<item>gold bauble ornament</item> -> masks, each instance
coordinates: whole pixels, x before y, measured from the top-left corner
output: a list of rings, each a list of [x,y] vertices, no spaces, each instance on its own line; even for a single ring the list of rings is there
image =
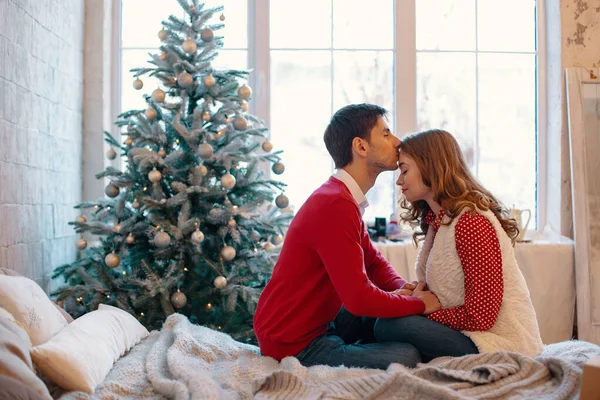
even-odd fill
[[[167,60],[167,54],[164,52],[162,52],[160,56],[160,59],[163,61]]]
[[[215,278],[213,283],[214,285],[217,289],[222,289],[226,287],[227,283],[227,279],[223,276],[219,276]]]
[[[240,105],[242,110],[244,113],[248,111],[248,103],[245,101],[240,101]]]
[[[183,293],[178,289],[177,292],[173,293],[170,300],[174,307],[178,309],[183,308],[187,303],[187,298],[185,294]]]
[[[191,238],[192,241],[197,244],[202,243],[205,237],[203,233],[198,229],[192,233]]]
[[[135,239],[133,235],[131,234],[129,234],[126,238],[125,240],[126,244],[131,245],[135,243]]]
[[[210,42],[212,41],[214,37],[214,33],[211,29],[207,28],[206,28],[201,31],[201,40],[205,42]]]
[[[224,21],[225,19],[225,17],[223,13],[222,13],[220,17],[219,16],[220,21]]]
[[[211,117],[210,113],[208,112],[210,111],[204,111],[202,117],[203,121],[208,122],[206,121],[210,121]]]
[[[153,241],[156,247],[161,248],[163,248],[168,247],[171,241],[169,234],[163,231],[160,231],[155,234]]]
[[[117,254],[113,253],[110,253],[105,256],[105,263],[107,267],[112,268],[116,268],[120,263],[120,258]]]
[[[220,253],[222,257],[225,261],[231,261],[235,258],[236,254],[236,250],[233,247],[229,246],[224,246]]]
[[[192,75],[185,71],[178,75],[177,80],[178,85],[183,88],[188,88],[192,86],[193,82],[194,81]]]
[[[156,183],[160,181],[162,179],[162,175],[160,171],[156,170],[156,168],[153,169],[153,170],[149,172],[148,177],[148,178],[151,182]]]
[[[139,90],[143,88],[143,81],[138,78],[137,78],[133,81],[133,85],[134,89]]]
[[[160,103],[164,102],[166,94],[165,93],[162,89],[158,88],[152,92],[152,93],[151,97],[154,102]]]
[[[182,44],[182,48],[184,51],[185,52],[189,54],[193,54],[196,51],[197,47],[196,42],[191,38],[187,38]]]
[[[165,152],[164,148],[161,148],[158,152],[158,154],[159,156],[164,158],[166,155],[166,150]]]
[[[213,87],[216,83],[216,81],[213,75],[211,74],[207,74],[203,79],[204,86],[207,88]]]
[[[151,107],[149,107],[144,113],[145,117],[149,120],[153,120],[157,117],[157,113],[155,109]]]
[[[246,130],[248,126],[247,121],[243,116],[239,115],[237,116],[236,116],[233,122],[233,125],[236,130],[241,131]]]
[[[140,204],[138,200],[136,198],[132,203],[133,208],[137,208],[136,209],[140,207]]]
[[[206,176],[208,174],[208,170],[206,166],[202,164],[199,167],[200,174],[203,176]]]
[[[128,137],[125,142],[126,147],[127,146],[131,146],[133,144],[134,140],[132,137]]]
[[[77,241],[76,246],[76,248],[79,250],[84,250],[87,246],[87,241],[85,239],[81,238]]]
[[[85,217],[83,216],[80,216],[76,217],[76,222],[83,223],[85,223],[87,221]]]
[[[273,164],[272,169],[273,172],[278,175],[282,174],[285,170],[285,167],[283,163],[279,162]]]
[[[252,89],[248,86],[244,84],[239,88],[238,89],[238,95],[241,99],[246,100],[250,98],[252,94]]]
[[[231,228],[235,228],[237,224],[235,220],[236,219],[231,218],[228,222],[228,226]]]
[[[163,41],[167,40],[168,36],[167,31],[163,29],[162,29],[158,32],[158,36],[161,41]]]
[[[105,187],[105,193],[108,197],[113,198],[117,197],[119,194],[119,188],[115,185],[111,183]]]
[[[282,209],[286,208],[289,204],[289,200],[287,196],[283,194],[280,194],[280,195],[276,197],[275,202],[277,207],[281,209]]]
[[[262,143],[262,149],[266,152],[271,152],[271,151],[273,148],[273,146],[271,142],[270,141],[266,141]]]
[[[115,150],[111,148],[107,151],[106,155],[109,160],[114,160],[116,158],[117,154]]]
[[[213,155],[214,151],[212,146],[211,145],[207,143],[202,143],[198,148],[198,153],[201,158],[206,159],[210,159]]]
[[[232,174],[228,173],[225,173],[221,178],[221,183],[224,188],[229,190],[233,188],[234,187],[236,183],[236,179],[235,178]]]

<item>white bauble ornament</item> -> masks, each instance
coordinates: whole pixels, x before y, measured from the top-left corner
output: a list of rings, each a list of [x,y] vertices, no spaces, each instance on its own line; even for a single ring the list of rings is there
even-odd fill
[[[132,202],[132,206],[137,209],[138,208],[140,207],[140,204],[138,200],[136,199]]]
[[[210,113],[208,112],[210,111],[204,111],[202,117],[203,121],[210,121],[211,117]]]
[[[201,158],[206,159],[210,159],[213,155],[214,151],[212,146],[211,145],[207,143],[202,143],[198,148],[198,153]]]
[[[163,41],[167,40],[168,36],[167,31],[163,29],[162,29],[158,32],[158,36],[161,41]]]
[[[246,100],[250,98],[252,94],[252,89],[248,86],[244,84],[239,88],[238,89],[238,96],[242,99]]]
[[[270,141],[266,141],[262,143],[262,149],[266,152],[270,152],[273,148],[273,146],[271,142]]]
[[[105,263],[107,267],[112,268],[116,268],[120,263],[120,258],[117,254],[113,253],[110,253],[105,256]]]
[[[171,298],[171,302],[175,308],[179,309],[183,307],[187,304],[187,299],[186,295],[178,290],[178,291],[172,294]]]
[[[79,250],[84,250],[87,246],[87,241],[85,239],[81,238],[77,241],[76,246],[76,248]]]
[[[278,245],[283,241],[283,237],[279,234],[274,234],[271,240],[274,245]]]
[[[156,233],[154,237],[153,242],[158,248],[163,248],[168,247],[171,241],[171,239],[168,233],[161,231],[160,231]]]
[[[79,216],[77,217],[76,218],[76,222],[85,223],[87,221],[85,217],[83,216]]]
[[[162,147],[158,152],[157,154],[161,157],[163,157],[163,159],[166,155],[166,152]]]
[[[247,112],[248,110],[248,103],[245,101],[241,101],[240,104],[241,108],[243,112]]]
[[[222,186],[226,189],[231,189],[235,186],[236,182],[236,181],[235,177],[231,174],[227,173],[221,177],[221,182]]]
[[[117,197],[119,194],[119,188],[115,185],[111,183],[105,187],[105,193],[108,197],[113,198]]]
[[[206,166],[202,164],[199,167],[200,174],[203,176],[206,176],[208,174],[208,170]]]
[[[213,75],[211,74],[207,75],[203,78],[203,80],[204,86],[208,88],[213,87],[216,83],[216,81]]]
[[[193,39],[189,38],[182,43],[182,48],[184,51],[185,52],[189,54],[193,54],[196,51],[197,47],[196,43]]]
[[[152,92],[152,93],[151,97],[154,102],[160,103],[164,102],[166,94],[165,93],[162,89],[158,88]]]
[[[156,170],[156,168],[153,169],[153,170],[149,172],[148,177],[149,180],[154,183],[158,182],[162,179],[162,175],[160,171]]]
[[[289,200],[287,196],[283,194],[280,194],[280,195],[276,197],[275,202],[277,207],[281,209],[282,209],[286,208],[289,204]]]
[[[247,122],[247,121],[243,116],[237,115],[239,116],[236,116],[233,122],[233,125],[236,130],[241,131],[246,130],[248,125]]]
[[[225,261],[231,261],[235,258],[236,254],[236,250],[233,247],[229,246],[224,246],[220,253],[222,257]]]
[[[107,151],[106,155],[109,160],[114,160],[116,158],[117,154],[115,150],[111,148]]]
[[[154,108],[150,107],[144,113],[145,117],[149,120],[153,120],[156,118],[157,114],[156,110]]]
[[[236,219],[231,218],[228,222],[228,226],[231,228],[235,228],[237,224],[235,220]]]
[[[219,276],[215,278],[213,283],[216,288],[218,289],[222,289],[226,287],[227,283],[227,279],[226,278],[222,276]]]
[[[178,75],[177,79],[177,83],[183,88],[188,88],[192,86],[193,82],[193,77],[187,72],[185,71]]]
[[[212,41],[214,37],[214,33],[211,29],[207,28],[206,28],[201,31],[201,40],[205,42],[210,42]]]
[[[260,240],[260,233],[258,231],[254,230],[251,231],[251,236],[252,240],[257,242],[258,241]]]
[[[135,239],[133,235],[131,234],[129,234],[126,238],[125,240],[126,244],[131,245],[135,243]]]
[[[139,90],[143,88],[143,81],[138,78],[137,78],[133,81],[133,85],[134,89]]]
[[[285,170],[285,167],[283,163],[279,162],[273,164],[272,169],[273,172],[278,175],[282,174]]]
[[[203,242],[205,237],[203,233],[203,232],[198,229],[192,233],[191,238],[191,239],[193,242],[198,244]]]

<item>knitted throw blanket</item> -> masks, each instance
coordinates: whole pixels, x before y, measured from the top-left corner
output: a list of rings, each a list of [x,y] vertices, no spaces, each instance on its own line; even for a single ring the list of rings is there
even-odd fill
[[[526,399],[542,397],[546,399],[569,399],[578,397],[583,364],[590,358],[600,354],[600,347],[586,342],[572,341],[546,346],[542,355],[535,358],[509,352],[493,352],[456,358],[439,358],[412,370],[395,363],[386,370],[317,366],[309,368],[303,367],[296,358],[288,357],[278,363],[274,359],[260,356],[257,347],[236,342],[227,335],[202,326],[193,325],[182,315],[174,314],[166,320],[161,331],[155,331],[118,361],[93,396],[73,392],[62,395],[61,399],[162,399],[166,398],[183,399],[402,399],[426,398],[447,399]]]

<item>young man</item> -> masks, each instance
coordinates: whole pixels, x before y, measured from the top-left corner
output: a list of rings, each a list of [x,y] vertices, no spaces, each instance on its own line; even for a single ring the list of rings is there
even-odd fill
[[[287,356],[296,356],[303,365],[345,365],[350,367],[387,368],[393,361],[413,367],[420,361],[420,353],[410,344],[394,342],[359,344],[346,344],[338,332],[327,328],[343,306],[352,314],[364,317],[389,318],[435,312],[440,306],[435,295],[428,291],[418,290],[401,278],[373,246],[361,217],[368,205],[365,194],[374,184],[380,172],[397,170],[399,139],[392,134],[385,119],[386,110],[373,104],[348,105],[335,113],[324,134],[325,143],[338,171],[310,196],[299,210],[291,223],[278,261],[274,268],[272,277],[260,297],[254,320],[254,329],[258,339],[262,354],[280,360]]]

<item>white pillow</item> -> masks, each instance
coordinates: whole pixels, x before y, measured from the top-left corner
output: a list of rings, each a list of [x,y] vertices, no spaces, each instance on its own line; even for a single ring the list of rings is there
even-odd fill
[[[0,275],[0,306],[10,313],[19,324],[24,327],[29,335],[32,346],[44,343],[69,324],[39,285],[32,280],[22,276],[16,276]]]
[[[31,355],[34,362],[44,374],[61,387],[70,391],[81,391],[93,393],[97,385],[101,383],[117,360],[149,334],[146,328],[142,325],[130,314],[118,308],[101,304],[98,310],[86,314],[76,319],[47,342],[31,349]]]

